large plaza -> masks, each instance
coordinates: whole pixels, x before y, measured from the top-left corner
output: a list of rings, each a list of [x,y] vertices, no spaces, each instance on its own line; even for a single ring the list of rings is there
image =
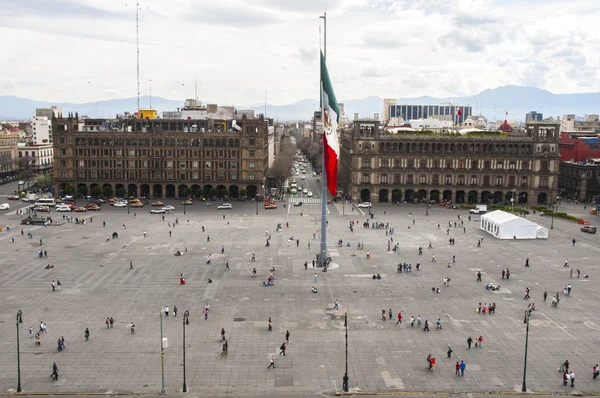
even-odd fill
[[[0,223],[12,229],[1,233],[1,288],[3,292],[1,340],[5,346],[0,364],[0,388],[6,392],[17,386],[16,311],[21,309],[24,323],[20,324],[21,383],[25,392],[118,392],[159,393],[162,388],[160,348],[160,309],[177,305],[178,317],[163,317],[165,390],[169,393],[181,392],[183,380],[183,312],[191,312],[186,330],[186,378],[188,390],[196,394],[254,396],[329,393],[341,390],[345,366],[344,314],[348,313],[348,364],[351,392],[514,392],[522,390],[525,343],[524,309],[533,301],[539,309],[531,314],[526,385],[530,391],[600,393],[599,381],[591,379],[592,367],[598,362],[597,345],[600,322],[597,283],[598,236],[581,233],[577,224],[555,219],[548,240],[500,241],[484,233],[481,248],[476,245],[482,234],[475,220],[468,221],[468,212],[432,206],[426,215],[425,205],[376,205],[371,222],[387,222],[395,231],[391,238],[401,246],[397,254],[387,250],[386,230],[362,228],[368,212],[339,204],[329,205],[328,249],[335,265],[326,272],[312,269],[312,260],[318,251],[320,231],[320,204],[309,202],[298,208],[281,201],[275,210],[256,209],[255,202],[233,202],[233,210],[227,211],[197,203],[184,210],[175,202],[175,212],[162,216],[149,213],[150,208],[135,209],[103,207],[99,213],[83,213],[86,225],[64,222],[60,213],[51,213],[58,225],[26,227],[22,236],[15,209],[23,205],[11,202],[11,209],[2,213]],[[566,359],[577,376],[574,388],[563,386],[558,367]],[[28,335],[29,326],[37,333],[40,321],[48,324],[39,348]],[[430,333],[409,325],[409,318],[420,316],[430,322]],[[476,311],[478,303],[497,303],[495,315],[481,315]],[[229,345],[228,357],[221,358],[220,330],[224,327]],[[483,347],[467,349],[467,337],[484,337]],[[454,376],[455,361],[466,362],[465,377]],[[262,287],[272,267],[276,268],[274,287]],[[286,356],[278,355],[287,330],[291,334]],[[49,378],[53,361],[59,366],[60,379],[54,383]],[[397,263],[412,263],[412,272],[396,274]],[[527,217],[550,229],[551,219],[532,215]],[[429,372],[426,358],[429,353],[437,358],[436,370]],[[551,308],[549,297],[560,292],[559,308]],[[57,340],[64,335],[67,350],[58,353]],[[582,270],[579,280],[564,265],[567,258],[570,267]],[[382,321],[381,310],[392,310],[394,319]],[[485,290],[485,283],[501,284],[500,291]],[[107,330],[104,322],[107,317],[114,317],[115,327]],[[61,291],[52,291],[52,280],[61,280]],[[563,285],[572,284],[571,296],[563,296]],[[275,354],[275,369],[267,369],[270,354]],[[511,279],[501,280],[501,270],[509,268]],[[532,300],[523,300],[525,287],[530,287]],[[272,236],[270,248],[265,246],[266,229]],[[403,324],[395,324],[398,311],[403,313]],[[208,319],[204,320],[203,307],[210,304]],[[127,326],[132,321],[137,325],[133,336]],[[84,341],[84,329],[90,328],[90,341]],[[47,251],[48,258],[38,258],[38,250]],[[450,286],[442,286],[445,275],[451,278]],[[448,344],[453,348],[452,358],[446,358]],[[283,224],[283,232],[275,232],[277,222]],[[119,239],[105,239],[116,230]],[[273,331],[268,331],[268,317],[272,317]],[[358,241],[364,242],[365,250],[355,248]],[[481,271],[483,282],[476,282],[477,271]],[[186,278],[186,285],[179,284],[180,273]],[[579,205],[568,212],[585,212]],[[382,274],[382,280],[372,280],[374,273]],[[180,258],[173,255],[178,249],[185,252]],[[548,291],[548,301],[542,301],[543,291]],[[443,330],[434,328],[440,318]],[[349,222],[358,222],[351,233]],[[250,277],[255,266],[258,277]],[[333,308],[337,298],[341,308]],[[341,238],[345,247],[336,246]],[[440,294],[430,291],[439,286]]]

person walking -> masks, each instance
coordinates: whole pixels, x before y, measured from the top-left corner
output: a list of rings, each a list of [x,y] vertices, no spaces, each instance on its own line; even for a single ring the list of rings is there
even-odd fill
[[[337,312],[339,309],[339,299],[336,299],[334,303],[334,308]]]
[[[268,322],[268,331],[272,331],[272,322],[271,317],[269,317]]]
[[[456,376],[460,376],[460,365],[458,361],[457,360],[455,367],[455,374]]]
[[[111,316],[109,319],[110,328],[113,328],[114,320]]]
[[[52,291],[55,291],[56,289],[56,284],[54,280],[52,282]]]
[[[280,351],[279,355],[283,354],[283,356],[286,356],[286,352],[285,354],[286,348],[286,343],[284,342],[280,347]]]
[[[313,278],[315,283],[317,283],[318,277],[317,278],[317,273],[314,274],[314,278]]]
[[[289,343],[290,332],[288,331],[286,331],[285,338],[287,343]]]
[[[267,369],[272,368],[270,367],[275,368],[274,358],[273,355],[271,355],[269,360],[270,362],[270,364]]]
[[[460,365],[461,377],[464,377],[464,372],[466,368],[466,365],[463,360],[462,362],[461,360]]]
[[[52,367],[52,371],[51,378],[52,380],[57,381],[59,376],[58,372],[58,368],[56,364],[56,362],[54,362]]]
[[[482,348],[483,339],[484,338],[480,335],[478,339],[477,340],[479,349],[480,348]]]
[[[571,387],[574,387],[575,379],[575,375],[573,371],[571,371],[569,375],[570,380],[571,384]]]
[[[402,323],[402,313],[400,312],[398,312],[397,317],[398,319],[397,324],[400,323]]]
[[[473,340],[471,336],[469,336],[467,340],[468,348],[469,349],[470,349],[473,342]]]
[[[105,321],[106,329],[109,329],[109,318],[107,317]]]
[[[129,326],[130,330],[130,332],[133,336],[135,332],[135,325],[133,321],[132,320]]]
[[[452,358],[451,357],[453,351],[450,345],[448,345],[448,346],[447,354],[448,358]]]
[[[434,253],[432,256],[432,258],[431,262],[436,262],[435,255]]]
[[[543,298],[544,303],[547,299],[547,291],[544,291]]]
[[[173,310],[173,316],[177,316],[178,309],[176,305],[174,305]]]
[[[221,333],[221,341],[225,341],[225,336],[226,332],[225,332],[224,328],[222,328]]]
[[[130,259],[130,270],[133,270],[133,263]]]
[[[88,328],[87,327],[84,333],[85,340],[88,341],[89,339],[90,333]]]

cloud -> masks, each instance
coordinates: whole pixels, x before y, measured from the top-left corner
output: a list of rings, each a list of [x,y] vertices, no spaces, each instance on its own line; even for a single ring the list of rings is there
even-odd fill
[[[362,77],[371,78],[378,78],[386,76],[376,67],[374,66],[369,66],[362,69],[361,75]]]
[[[396,33],[390,32],[372,31],[368,31],[365,35],[363,41],[362,46],[368,48],[391,49],[396,49],[404,46],[401,40],[402,36],[400,36]]]
[[[266,8],[249,7],[242,4],[234,5],[228,3],[214,4],[203,4],[200,8],[194,1],[190,6],[185,16],[185,20],[190,23],[196,25],[212,25],[225,26],[239,29],[252,28],[271,25],[283,24],[285,21],[279,18]]]
[[[483,25],[494,24],[499,22],[499,18],[493,16],[483,15],[475,13],[461,13],[454,16],[454,21],[457,25],[462,26],[478,26]]]
[[[299,1],[293,0],[260,0],[259,4],[265,7],[281,11],[305,14],[315,14],[315,17],[322,15],[323,12],[327,11],[331,13],[337,9],[343,1],[341,0],[303,0]]]
[[[316,48],[310,48],[300,47],[297,52],[296,56],[304,63],[308,64],[312,64],[316,62],[318,60],[319,54]]]
[[[57,0],[48,1],[46,0],[0,0],[0,15],[6,16],[21,17],[25,15],[29,17],[38,16],[49,18],[57,17],[62,18],[82,17],[99,18],[127,18],[126,12],[116,12],[83,4],[81,1]]]

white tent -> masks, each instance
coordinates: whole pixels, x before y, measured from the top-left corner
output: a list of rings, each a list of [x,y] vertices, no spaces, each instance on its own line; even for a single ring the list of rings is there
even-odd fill
[[[482,215],[480,221],[480,229],[489,233],[499,239],[544,239],[548,238],[548,230],[533,222],[506,212],[498,210]]]

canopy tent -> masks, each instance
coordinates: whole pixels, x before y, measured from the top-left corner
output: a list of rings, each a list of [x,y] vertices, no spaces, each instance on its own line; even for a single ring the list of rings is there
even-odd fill
[[[548,230],[533,222],[506,212],[498,210],[482,215],[480,221],[480,229],[489,233],[499,239],[544,239],[548,238]]]

